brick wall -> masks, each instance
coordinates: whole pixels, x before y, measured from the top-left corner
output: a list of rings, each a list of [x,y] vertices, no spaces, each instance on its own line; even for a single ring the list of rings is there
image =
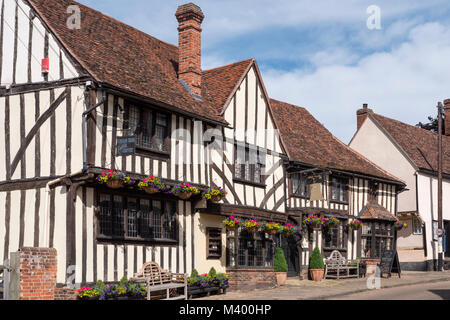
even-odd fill
[[[54,290],[56,285],[57,263],[57,253],[55,249],[51,248],[32,248],[26,247],[19,250],[20,256],[20,300],[54,300]]]
[[[54,299],[57,300],[76,300],[77,298],[77,289],[61,288],[56,287],[54,290]]]
[[[277,282],[275,272],[271,269],[228,269],[227,272],[229,276],[229,290],[249,291],[256,289],[263,289],[272,288],[277,286]]]

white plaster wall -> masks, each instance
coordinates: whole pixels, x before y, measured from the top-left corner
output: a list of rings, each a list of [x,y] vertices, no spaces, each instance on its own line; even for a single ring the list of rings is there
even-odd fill
[[[359,130],[354,137],[349,146],[385,170],[404,181],[407,185],[408,190],[399,194],[399,202],[398,211],[416,211],[416,192],[415,169],[411,163],[406,157],[388,137],[374,122],[369,116],[364,122]]]

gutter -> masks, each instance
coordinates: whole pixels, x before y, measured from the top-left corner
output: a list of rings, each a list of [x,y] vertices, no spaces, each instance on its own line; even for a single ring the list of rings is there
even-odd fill
[[[107,91],[103,90],[103,97],[101,101],[87,109],[87,110],[83,112],[82,117],[82,138],[83,158],[83,168],[82,173],[86,172],[87,168],[87,152],[86,147],[87,143],[86,128],[86,116],[95,109],[106,102],[107,97],[106,96],[106,92]],[[88,89],[88,85],[87,84],[86,89],[87,90]]]

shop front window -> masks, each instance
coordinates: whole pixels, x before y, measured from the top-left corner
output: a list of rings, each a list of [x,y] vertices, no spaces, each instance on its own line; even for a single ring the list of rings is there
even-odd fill
[[[363,225],[361,237],[361,253],[362,257],[367,258],[380,258],[382,254],[385,250],[389,250],[393,249],[394,234],[393,230],[393,226],[392,222],[378,221],[365,221]]]
[[[273,267],[273,246],[272,239],[267,239],[264,232],[258,232],[254,234],[248,233],[245,231],[227,231],[227,254],[226,259],[227,263],[227,267],[249,267],[256,268]]]

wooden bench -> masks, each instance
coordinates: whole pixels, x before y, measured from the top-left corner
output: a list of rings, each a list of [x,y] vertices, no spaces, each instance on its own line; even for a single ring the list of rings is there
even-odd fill
[[[130,281],[138,283],[145,283],[147,292],[147,300],[151,300],[151,292],[160,291],[166,291],[166,299],[162,300],[187,300],[187,275],[183,274],[172,273],[162,269],[160,267],[157,263],[153,262],[146,262],[142,267],[139,273],[135,274],[133,278],[130,279]],[[170,298],[170,293],[171,289],[176,289],[178,288],[184,288],[183,295],[175,297]]]
[[[340,252],[335,249],[331,254],[325,261],[325,279],[330,278],[338,279],[343,278],[349,278],[354,277],[359,278],[359,260],[353,261],[349,261],[352,262],[356,262],[356,265],[350,265],[348,260],[342,256]],[[353,274],[349,271],[356,270],[356,273]]]

